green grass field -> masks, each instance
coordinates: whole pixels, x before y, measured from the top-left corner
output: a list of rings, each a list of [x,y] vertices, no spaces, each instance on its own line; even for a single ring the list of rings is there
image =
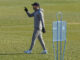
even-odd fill
[[[0,60],[54,60],[53,50],[52,33],[52,25],[53,21],[56,21],[56,12],[61,11],[63,12],[63,20],[67,21],[67,42],[65,56],[65,60],[80,60],[80,0],[0,0]],[[33,47],[33,53],[28,55],[29,54],[24,54],[24,50],[28,50],[30,46],[32,37],[33,29],[33,18],[29,18],[24,11],[24,7],[26,6],[31,11],[29,12],[33,12],[32,7],[30,4],[34,2],[37,1],[41,4],[41,8],[45,9],[44,10],[45,16],[45,22],[47,33],[45,34],[43,34],[45,43],[46,45],[47,51],[48,49],[48,54],[45,55],[39,54],[42,50],[40,43],[39,43],[37,39],[36,42],[34,49]]]

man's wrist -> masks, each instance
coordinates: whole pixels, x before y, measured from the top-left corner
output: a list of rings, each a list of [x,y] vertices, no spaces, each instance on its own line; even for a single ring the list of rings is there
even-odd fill
[[[28,10],[24,10],[27,12],[28,12]]]
[[[28,11],[25,12],[30,13]]]
[[[42,27],[43,30],[45,27]]]

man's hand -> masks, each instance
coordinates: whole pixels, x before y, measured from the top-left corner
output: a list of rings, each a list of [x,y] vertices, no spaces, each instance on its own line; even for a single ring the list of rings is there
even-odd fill
[[[28,12],[28,8],[27,10],[26,6],[24,10],[27,12]]]
[[[46,32],[45,28],[42,28],[42,32],[45,33],[46,33]]]

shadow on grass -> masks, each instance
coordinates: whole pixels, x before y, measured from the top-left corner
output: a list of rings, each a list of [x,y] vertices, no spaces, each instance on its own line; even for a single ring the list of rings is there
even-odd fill
[[[41,54],[39,53],[35,53],[27,54],[23,52],[24,53],[0,53],[0,55],[26,55],[37,54]]]

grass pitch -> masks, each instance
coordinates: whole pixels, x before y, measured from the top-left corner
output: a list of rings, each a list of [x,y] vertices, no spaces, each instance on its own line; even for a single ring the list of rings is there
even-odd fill
[[[79,44],[80,40],[80,0],[0,0],[0,60],[54,60],[53,54],[53,50],[52,35],[52,22],[55,21],[56,21],[56,12],[61,11],[63,12],[63,20],[67,21],[67,42],[65,56],[65,60],[80,60],[80,42]],[[25,6],[28,7],[29,11],[32,12],[33,12],[32,8],[30,4],[34,2],[37,1],[41,4],[41,8],[45,9],[44,10],[45,16],[45,21],[47,33],[45,34],[43,34],[45,43],[46,45],[47,51],[48,49],[48,54],[45,55],[39,54],[42,50],[42,49],[39,42],[38,41],[37,39],[36,42],[34,49],[33,47],[33,53],[28,55],[29,54],[24,54],[24,50],[28,50],[30,46],[32,37],[33,29],[33,18],[31,18],[27,17],[26,13],[24,12],[24,8]]]

